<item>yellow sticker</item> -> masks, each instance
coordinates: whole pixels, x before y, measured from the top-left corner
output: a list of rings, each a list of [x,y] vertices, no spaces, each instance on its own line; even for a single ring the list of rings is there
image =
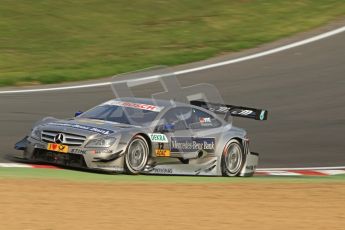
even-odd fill
[[[159,157],[169,157],[171,154],[170,150],[162,149],[156,149],[155,153],[156,151],[156,156]]]
[[[68,151],[68,147],[69,146],[60,144],[52,143],[48,143],[47,149],[49,150],[63,153],[67,153]]]

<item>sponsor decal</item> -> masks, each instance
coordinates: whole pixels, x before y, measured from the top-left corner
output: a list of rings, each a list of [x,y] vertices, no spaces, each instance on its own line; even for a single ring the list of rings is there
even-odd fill
[[[216,109],[214,108],[210,108],[211,111],[215,111],[225,113],[229,111],[231,109],[228,107],[224,106],[220,106]]]
[[[173,172],[174,171],[170,168],[154,168],[153,171],[154,173],[161,174],[172,174]]]
[[[124,169],[123,167],[115,166],[111,166],[98,164],[95,166],[101,169],[112,170],[121,172],[125,170]]]
[[[254,112],[251,110],[244,110],[239,113],[237,114],[246,116],[252,113]]]
[[[37,142],[34,146],[35,148],[39,148],[42,149],[46,148],[46,146],[38,143]]]
[[[63,153],[67,153],[68,151],[68,146],[60,144],[52,143],[48,143],[47,150],[59,152]]]
[[[106,123],[103,121],[92,119],[78,119],[78,122],[85,123],[89,123],[93,124],[102,125]]]
[[[200,116],[199,121],[202,127],[203,126],[212,126],[212,122],[210,117],[203,118],[205,117],[201,117]]]
[[[205,138],[185,137],[171,137],[171,152],[194,152],[200,150],[204,150],[208,152],[214,152],[215,148],[215,138]]]
[[[169,149],[165,149],[164,147],[164,143],[158,143],[158,149],[155,150],[156,156],[159,157],[170,157],[171,155],[171,151]]]
[[[144,104],[130,102],[118,101],[113,100],[111,101],[106,102],[102,105],[114,105],[118,106],[134,108],[143,110],[147,110],[156,112],[160,112],[165,107],[154,106],[156,105]]]
[[[199,119],[200,123],[211,123],[211,118],[209,117],[205,117],[207,118],[200,117]]]
[[[164,143],[168,143],[168,137],[167,139],[166,135],[158,133],[151,133],[147,134],[149,135],[151,141],[153,142]]]
[[[70,152],[76,154],[86,154],[86,150],[78,149],[71,149]]]
[[[103,149],[105,150],[92,150],[88,151],[89,153],[94,154],[100,154],[104,153],[109,154],[113,153],[113,150],[107,149]]]
[[[113,133],[114,133],[114,131],[106,129],[94,127],[85,125],[73,124],[67,123],[63,123],[52,122],[47,124],[47,125],[51,125],[65,127],[78,129],[83,130],[89,131],[101,134],[106,135]]]
[[[164,149],[156,149],[155,152],[157,157],[170,157],[171,155],[171,154],[170,150]]]
[[[249,165],[251,166],[246,166],[247,171],[248,170],[252,170],[253,172],[256,168],[256,166],[254,165]]]

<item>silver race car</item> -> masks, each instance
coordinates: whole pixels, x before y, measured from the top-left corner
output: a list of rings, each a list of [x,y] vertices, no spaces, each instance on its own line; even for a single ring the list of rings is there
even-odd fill
[[[200,101],[192,101],[188,104],[163,100],[159,100],[140,98],[119,98],[108,101],[82,113],[77,113],[75,117],[71,119],[61,120],[50,117],[45,118],[35,124],[29,135],[15,145],[16,150],[23,150],[20,157],[28,160],[72,167],[79,167],[91,169],[104,170],[121,173],[136,174],[200,175],[217,176],[253,176],[258,163],[258,154],[249,150],[249,141],[245,130],[233,126],[226,121],[232,116],[236,116],[261,120],[267,120],[267,111],[258,109],[211,103]]]

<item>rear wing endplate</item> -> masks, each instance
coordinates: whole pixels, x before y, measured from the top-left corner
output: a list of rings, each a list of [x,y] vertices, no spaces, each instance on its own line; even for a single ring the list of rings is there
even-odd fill
[[[267,110],[253,108],[240,106],[230,105],[200,101],[192,100],[194,101],[190,101],[191,104],[208,110],[213,112],[217,114],[224,114],[225,116],[225,120],[228,120],[229,115],[236,117],[240,117],[253,119],[258,120],[267,120],[268,112]]]

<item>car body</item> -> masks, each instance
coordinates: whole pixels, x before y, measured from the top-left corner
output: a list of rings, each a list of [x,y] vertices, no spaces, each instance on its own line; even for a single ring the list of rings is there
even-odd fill
[[[32,129],[30,134],[16,144],[15,148],[22,151],[21,158],[39,162],[51,163],[59,165],[109,171],[118,173],[143,174],[228,176],[253,176],[258,163],[258,154],[249,151],[249,140],[244,129],[235,127],[219,116],[216,111],[222,111],[227,117],[231,115],[248,117],[253,114],[255,118],[261,112],[261,120],[266,120],[268,111],[229,106],[227,112],[220,105],[210,103],[211,107],[206,107],[207,103],[196,101],[195,105],[163,100],[129,97],[110,100],[72,118],[63,120],[50,117],[45,118],[35,124]]]

